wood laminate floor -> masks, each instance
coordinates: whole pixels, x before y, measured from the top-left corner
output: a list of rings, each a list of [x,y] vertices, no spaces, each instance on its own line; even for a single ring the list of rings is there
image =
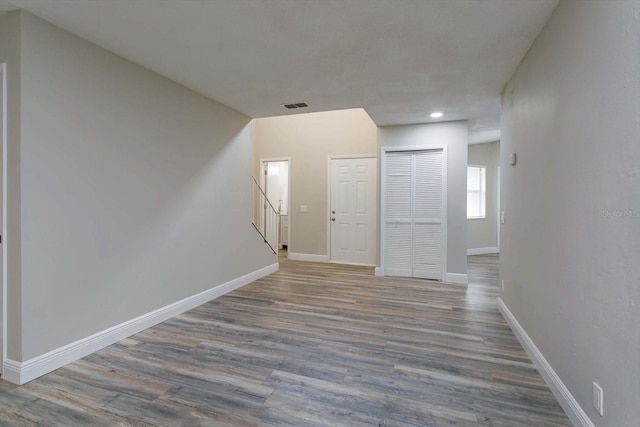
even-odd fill
[[[279,272],[154,327],[20,387],[0,382],[0,425],[112,425],[207,426],[211,425],[330,426],[568,426],[569,421],[497,310],[497,256],[475,256],[469,258],[470,286],[419,280],[374,277],[372,268],[282,261]]]

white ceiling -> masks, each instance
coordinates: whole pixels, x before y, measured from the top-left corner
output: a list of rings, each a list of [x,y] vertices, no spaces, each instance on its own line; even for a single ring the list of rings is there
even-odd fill
[[[404,124],[446,120],[470,119],[472,131],[499,128],[500,93],[503,87],[556,6],[557,0],[204,0],[0,0],[0,10],[22,8],[99,45],[252,117],[292,114],[279,104],[306,101],[311,107],[293,112],[308,112],[363,107],[378,125]],[[446,113],[442,119],[432,120],[427,114],[437,109]]]

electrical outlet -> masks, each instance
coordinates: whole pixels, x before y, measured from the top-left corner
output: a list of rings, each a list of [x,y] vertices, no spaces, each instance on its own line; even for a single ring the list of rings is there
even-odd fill
[[[501,292],[504,292],[505,286],[505,282],[502,278],[501,283]]]
[[[593,382],[593,403],[594,407],[598,412],[602,417],[603,415],[603,389],[595,382]]]

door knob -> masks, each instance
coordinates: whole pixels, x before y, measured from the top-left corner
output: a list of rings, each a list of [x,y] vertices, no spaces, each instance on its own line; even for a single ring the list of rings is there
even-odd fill
[[[335,221],[335,218],[331,218],[331,221]]]

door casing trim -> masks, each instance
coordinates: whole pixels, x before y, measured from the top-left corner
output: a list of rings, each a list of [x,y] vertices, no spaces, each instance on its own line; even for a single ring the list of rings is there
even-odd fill
[[[8,177],[7,168],[8,161],[7,157],[8,145],[8,121],[7,106],[8,102],[7,85],[7,63],[1,63],[0,67],[2,91],[2,156],[2,235],[2,243],[2,276],[0,279],[1,283],[2,301],[1,309],[2,323],[2,347],[0,369],[0,374],[4,376],[4,364],[7,359],[7,334],[8,328],[7,321],[8,317],[7,312],[7,291],[8,281],[7,266],[8,262],[7,227],[7,175]]]

